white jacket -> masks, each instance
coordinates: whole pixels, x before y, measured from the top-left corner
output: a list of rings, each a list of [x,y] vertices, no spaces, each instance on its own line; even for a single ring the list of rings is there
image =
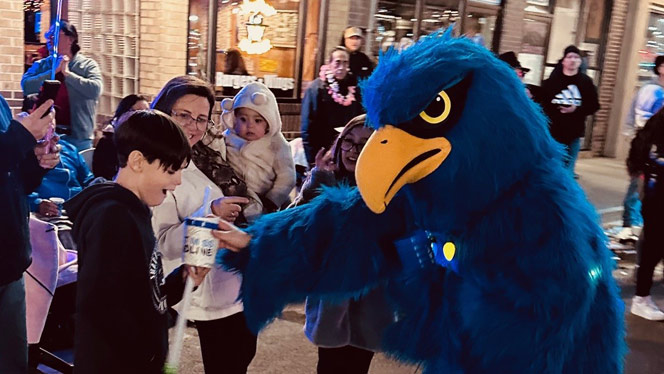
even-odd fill
[[[226,141],[226,152],[228,161],[238,175],[245,181],[248,189],[256,194],[267,198],[279,207],[287,202],[296,182],[295,168],[289,144],[278,129],[270,128],[270,132],[260,139],[252,141],[247,141],[241,138],[230,128],[223,133]],[[246,206],[244,212],[246,218],[251,222],[261,211],[256,212],[252,211]]]
[[[152,226],[157,236],[159,249],[163,256],[164,273],[168,274],[183,262],[184,236],[184,219],[196,211],[202,206],[206,187],[210,188],[209,202],[223,196],[221,189],[213,183],[192,162],[182,171],[182,183],[173,192],[169,193],[162,204],[153,208]],[[213,320],[223,318],[237,313],[243,310],[242,302],[237,301],[241,283],[241,276],[213,267],[207,275],[202,283],[193,294],[191,305],[186,317],[193,320]],[[180,312],[181,303],[174,307]],[[210,210],[208,201],[206,208],[206,214]]]

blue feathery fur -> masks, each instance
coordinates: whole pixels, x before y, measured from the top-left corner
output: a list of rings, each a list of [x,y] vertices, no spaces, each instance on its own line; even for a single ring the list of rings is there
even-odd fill
[[[360,295],[380,282],[387,282],[386,290],[399,317],[384,333],[384,350],[398,359],[423,365],[425,373],[556,373],[621,374],[626,347],[624,341],[623,308],[612,273],[614,266],[596,215],[581,189],[562,166],[563,148],[550,137],[544,115],[528,97],[512,70],[486,50],[466,40],[433,34],[403,51],[392,50],[383,55],[373,74],[361,83],[364,103],[372,127],[400,124],[418,115],[439,92],[465,76],[473,76],[460,121],[446,134],[453,150],[437,170],[416,183],[403,187],[381,216],[371,213],[353,188],[329,188],[307,205],[261,218],[249,231],[253,236],[249,251],[238,255],[224,254],[224,264],[243,273],[242,295],[249,324],[258,329],[280,312],[284,305],[312,296],[335,299]],[[417,228],[443,234],[444,240],[456,243],[455,269],[432,268],[417,273],[401,274],[392,243]]]

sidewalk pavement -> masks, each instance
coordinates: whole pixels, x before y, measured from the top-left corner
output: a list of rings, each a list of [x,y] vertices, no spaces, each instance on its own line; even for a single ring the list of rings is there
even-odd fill
[[[579,175],[578,182],[586,193],[587,197],[594,205],[601,217],[603,224],[622,224],[622,206],[624,197],[629,183],[629,179],[624,161],[610,158],[591,158],[587,159],[578,159],[576,167],[576,171]]]

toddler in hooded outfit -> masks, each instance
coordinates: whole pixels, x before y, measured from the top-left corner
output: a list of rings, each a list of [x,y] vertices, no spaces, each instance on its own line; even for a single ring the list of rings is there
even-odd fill
[[[289,145],[281,132],[281,120],[275,96],[263,83],[253,82],[244,87],[233,99],[223,99],[222,104],[222,122],[226,128],[224,136],[228,161],[237,174],[243,178],[249,191],[250,203],[243,207],[243,215],[250,223],[263,213],[274,212],[289,202],[289,196],[295,185],[296,173]]]

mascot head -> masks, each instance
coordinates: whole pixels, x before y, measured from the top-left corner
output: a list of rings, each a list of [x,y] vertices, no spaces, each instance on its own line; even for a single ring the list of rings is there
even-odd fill
[[[445,210],[458,215],[459,210],[474,211],[480,209],[498,197],[500,193],[524,178],[530,170],[543,163],[562,162],[562,148],[549,136],[546,120],[538,106],[529,99],[522,84],[508,65],[496,58],[487,50],[463,38],[452,38],[447,32],[428,35],[406,50],[398,51],[393,49],[380,56],[379,64],[371,76],[360,84],[369,124],[376,130],[361,153],[356,170],[358,188],[368,207],[377,214],[383,212],[397,192],[409,187],[417,201],[426,201],[425,209]]]

